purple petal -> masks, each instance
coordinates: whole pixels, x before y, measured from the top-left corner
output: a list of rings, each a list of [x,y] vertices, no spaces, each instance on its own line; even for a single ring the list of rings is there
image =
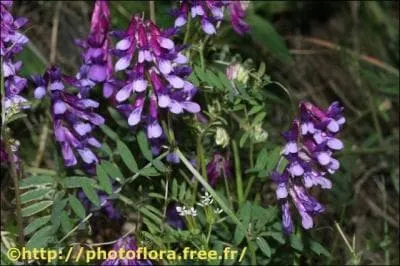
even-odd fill
[[[89,138],[88,139],[88,143],[93,146],[99,148],[103,145],[96,139],[97,138],[91,137]]]
[[[77,161],[75,155],[74,155],[70,145],[69,144],[64,142],[62,145],[62,153],[64,160],[65,164],[67,167],[72,166],[77,164]]]
[[[148,138],[159,138],[162,134],[162,129],[157,120],[155,120],[150,124],[148,125],[147,130],[147,134]]]
[[[288,142],[285,146],[284,150],[284,154],[297,153],[298,151],[297,144],[294,142]]]
[[[64,142],[65,140],[64,128],[61,126],[61,122],[57,122],[61,120],[58,120],[55,124],[54,129],[54,133],[57,141],[60,142]]]
[[[98,160],[94,153],[89,149],[87,148],[83,148],[85,149],[77,149],[78,152],[85,163],[89,164],[98,162]]]
[[[201,106],[196,103],[187,101],[185,101],[181,103],[184,109],[189,112],[192,113],[196,113],[200,112],[201,108],[199,107]]]
[[[282,183],[278,184],[278,185],[276,189],[276,195],[278,199],[282,199],[287,197],[288,196],[288,192],[286,186],[286,184],[285,183]]]
[[[174,60],[175,63],[180,64],[186,64],[188,61],[187,57],[182,54],[183,53],[178,53],[176,58]]]
[[[169,109],[172,113],[179,114],[183,112],[183,108],[181,104],[175,100],[171,100],[171,101],[169,105]]]
[[[176,20],[175,19],[174,26],[178,28],[186,24],[187,21],[186,20],[183,16],[179,16]]]
[[[203,19],[201,23],[202,28],[205,33],[209,35],[215,34],[216,32],[216,30],[213,24],[208,21],[209,20]]]
[[[132,86],[134,91],[138,92],[142,92],[146,90],[147,86],[147,81],[142,79],[138,79],[134,81],[133,80]]]
[[[335,121],[336,120],[330,119],[330,121],[327,126],[328,130],[334,133],[338,132],[339,130],[339,124]]]
[[[304,170],[300,164],[296,162],[293,162],[290,166],[290,171],[293,176],[299,176],[303,175],[304,171]]]
[[[129,83],[129,84],[125,86],[121,89],[118,92],[115,97],[118,102],[120,102],[124,101],[130,97],[132,89],[133,88],[132,83]]]
[[[98,82],[102,82],[106,79],[107,73],[107,71],[106,66],[98,65],[92,65],[89,70],[88,77],[92,80]]]
[[[211,11],[215,19],[220,20],[223,18],[223,12],[222,8],[218,7],[214,7],[210,9],[212,10]]]
[[[343,145],[342,141],[339,141],[341,140],[334,138],[332,138],[327,141],[327,146],[332,149],[336,150],[340,150],[343,149],[344,145]]]
[[[158,96],[158,104],[161,108],[165,108],[168,107],[171,101],[170,97],[168,95],[162,94]]]
[[[39,87],[34,90],[34,97],[37,99],[42,99],[46,94],[46,89],[42,86]]]
[[[81,99],[83,100],[78,101],[86,107],[84,108],[95,108],[99,107],[99,103],[93,100],[89,99]]]
[[[56,81],[50,84],[50,90],[63,90],[64,88],[64,87],[63,83],[59,81]]]
[[[313,227],[313,221],[311,216],[307,213],[303,211],[300,211],[300,214],[302,218],[302,225],[304,229],[309,229]]]
[[[83,136],[91,131],[92,129],[91,125],[88,123],[79,122],[81,123],[77,123],[73,125],[74,130],[80,135]]]
[[[202,16],[205,14],[204,9],[203,10],[202,6],[198,5],[197,6],[193,6],[191,9],[191,12],[192,18],[196,17],[197,15]]]
[[[109,83],[105,83],[103,87],[103,96],[106,98],[112,97],[110,96],[113,94],[114,90],[114,86]]]
[[[91,123],[92,123],[99,126],[100,125],[104,124],[105,120],[103,117],[97,114],[91,114],[90,119]]]
[[[167,38],[161,37],[159,37],[159,42],[160,46],[164,48],[170,50],[168,49],[173,49],[174,47],[174,42],[171,40]]]
[[[331,189],[332,187],[332,182],[328,179],[324,177],[320,176],[321,177],[318,177],[316,181],[321,187],[321,188],[326,189]]]
[[[128,118],[128,123],[130,126],[134,126],[138,124],[140,122],[141,118],[142,107],[141,109],[140,107],[135,109],[131,112],[131,113]]]
[[[131,60],[131,56],[127,56],[120,58],[117,62],[115,66],[115,71],[118,71],[126,69],[129,65]]]
[[[65,103],[61,101],[57,101],[54,105],[53,108],[53,112],[56,114],[62,114],[66,112],[67,108],[67,107]]]
[[[159,65],[158,63],[158,67],[161,73],[165,74],[169,74],[172,70],[173,69],[170,61],[168,60],[160,60]]]
[[[329,163],[331,160],[331,156],[326,152],[320,152],[317,156],[318,161],[321,165],[325,165],[329,164]]]
[[[119,41],[116,45],[116,49],[121,50],[126,50],[130,47],[131,43],[128,39],[123,39]]]
[[[184,81],[179,77],[174,75],[171,75],[167,76],[167,79],[171,85],[175,88],[183,88],[184,86]]]
[[[321,144],[323,141],[324,143],[325,137],[324,138],[322,134],[319,130],[319,132],[316,132],[313,136],[313,138],[317,144]]]

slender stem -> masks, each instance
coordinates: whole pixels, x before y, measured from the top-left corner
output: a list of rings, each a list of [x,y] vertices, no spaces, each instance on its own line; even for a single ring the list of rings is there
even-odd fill
[[[199,51],[200,59],[200,63],[201,67],[204,71],[205,67],[204,58],[204,45],[205,41],[204,41],[200,43]]]
[[[243,186],[242,179],[241,168],[240,163],[240,159],[238,149],[236,142],[237,141],[232,140],[232,144],[234,160],[235,164],[235,170],[236,180],[237,194],[239,205],[240,206],[243,204],[244,200]]]
[[[150,0],[149,3],[150,18],[154,24],[155,23],[156,23],[155,7],[155,2],[154,0]]]
[[[256,177],[254,174],[251,176],[250,176],[246,189],[245,188],[244,199],[246,200],[249,194]],[[250,168],[254,168],[254,143],[252,139],[250,142],[249,158]]]
[[[210,238],[212,230],[213,223],[210,223],[209,225],[206,241],[207,245],[207,249],[208,247]]]
[[[55,6],[55,11],[53,19],[52,31],[51,38],[51,47],[50,56],[49,60],[51,64],[54,64],[56,60],[57,51],[58,33],[60,17],[60,12],[62,5],[62,1],[58,1],[56,7]]]
[[[74,232],[79,228],[80,228],[81,225],[90,219],[93,215],[93,213],[88,214],[78,225],[77,225],[70,231],[61,239],[57,242],[60,243],[61,243],[66,239]]]
[[[230,194],[230,189],[228,179],[224,171],[224,180],[226,192],[229,204],[230,204],[230,208],[233,209],[233,202],[232,204],[233,199],[231,193]]]
[[[14,152],[13,152],[9,141],[10,141],[6,128],[7,128],[6,114],[5,101],[6,96],[5,89],[3,67],[1,70],[0,85],[1,95],[2,111],[1,140],[3,141],[5,148],[7,152],[7,159],[10,164],[10,173],[13,180],[15,192],[16,210],[16,215],[17,225],[19,233],[19,244],[21,248],[25,246],[25,243],[23,229],[23,223],[21,211],[21,202],[19,184],[19,178],[16,164],[14,160]],[[3,57],[0,61],[1,67],[3,64]]]
[[[190,31],[191,21],[191,16],[188,16],[188,22],[187,20],[186,30],[184,38],[183,44],[186,44],[188,41],[190,34],[189,35]]]
[[[197,138],[196,145],[197,159],[197,163],[196,167],[198,171],[202,173],[202,177],[203,175],[207,181],[208,180],[207,175],[207,173],[204,158],[204,150],[202,144],[202,134],[200,134]],[[195,202],[197,194],[198,185],[198,181],[196,180],[194,185],[193,192],[193,202]]]
[[[21,201],[19,185],[19,178],[16,164],[14,160],[14,153],[9,142],[9,139],[6,132],[6,137],[4,141],[7,151],[8,156],[8,160],[10,164],[10,173],[12,177],[14,185],[15,192],[16,212],[16,216],[17,224],[19,232],[19,243],[21,248],[24,247],[25,242],[24,240],[23,225],[23,221],[21,211]]]
[[[47,118],[42,129],[42,131],[39,142],[39,146],[34,163],[34,167],[39,167],[42,161],[43,157],[46,147],[49,131],[48,121]]]
[[[176,150],[177,154],[186,167],[194,176],[204,187],[206,191],[208,191],[219,205],[224,212],[230,217],[237,226],[244,234],[246,238],[249,248],[251,252],[251,264],[256,266],[256,259],[255,250],[252,242],[247,232],[246,228],[233,212],[226,204],[209,184],[191,164],[179,149]]]

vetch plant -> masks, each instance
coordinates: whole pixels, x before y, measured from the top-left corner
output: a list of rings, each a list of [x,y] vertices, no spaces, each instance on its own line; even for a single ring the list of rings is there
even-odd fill
[[[91,19],[87,37],[73,41],[81,50],[81,62],[70,74],[61,61],[46,67],[44,73],[29,73],[30,80],[20,74],[23,63],[16,58],[28,41],[21,28],[28,22],[25,18],[14,19],[11,13],[12,1],[1,1],[1,75],[2,108],[1,165],[14,180],[11,204],[16,204],[16,217],[12,217],[4,230],[14,230],[16,222],[19,233],[18,247],[67,249],[73,245],[116,251],[136,251],[143,246],[150,249],[180,251],[187,247],[200,250],[215,250],[221,254],[225,247],[247,251],[234,261],[219,255],[217,260],[181,261],[186,264],[233,264],[239,260],[242,265],[301,264],[300,256],[330,255],[311,232],[304,231],[318,226],[318,231],[334,223],[329,215],[317,224],[316,216],[326,211],[312,188],[333,189],[336,180],[329,178],[340,170],[340,157],[335,154],[346,147],[338,137],[346,121],[343,106],[337,100],[325,109],[305,99],[299,103],[299,115],[291,121],[289,129],[282,134],[285,142],[283,148],[277,136],[292,115],[287,111],[296,100],[287,89],[267,75],[268,65],[259,58],[250,59],[233,43],[224,44],[218,37],[224,30],[224,13],[228,14],[236,38],[252,41],[253,27],[259,29],[254,8],[261,5],[247,1],[187,0],[175,1],[171,6],[164,2],[148,1],[142,11],[133,1],[131,10],[122,3],[97,0],[91,4]],[[115,257],[93,262],[99,265],[175,265],[176,261],[165,259],[159,261]],[[51,121],[50,138],[44,133],[38,134],[32,125]],[[33,164],[31,153],[37,146],[44,158]],[[25,139],[18,129],[23,123],[32,136]],[[296,226],[292,205],[300,215],[302,228]]]

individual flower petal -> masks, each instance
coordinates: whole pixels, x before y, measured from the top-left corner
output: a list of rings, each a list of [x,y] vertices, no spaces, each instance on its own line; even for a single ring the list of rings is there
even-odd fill
[[[171,40],[167,38],[161,37],[159,39],[160,46],[164,48],[170,50],[168,49],[173,49],[174,47],[174,42]]]
[[[138,79],[134,81],[132,85],[134,91],[138,92],[142,92],[146,90],[147,86],[147,81],[142,79]]]
[[[124,70],[127,68],[128,68],[129,64],[130,64],[131,58],[130,56],[125,56],[127,57],[123,57],[118,60],[115,66],[115,71],[119,71]]]
[[[204,32],[209,35],[215,34],[216,32],[215,26],[206,19],[202,19],[201,24],[201,26]]]
[[[79,149],[77,150],[84,162],[88,164],[96,163],[98,160],[97,158],[91,150],[87,148],[83,149]]]
[[[119,50],[126,50],[131,46],[131,42],[127,39],[123,39],[116,44],[116,48]]]
[[[132,84],[129,84],[125,86],[120,90],[119,90],[115,97],[118,102],[120,102],[124,101],[130,97],[133,88]]]
[[[148,138],[159,138],[162,134],[162,129],[157,120],[154,121],[148,125],[147,130],[147,134]]]
[[[54,104],[53,111],[55,114],[62,114],[66,112],[67,108],[66,104],[65,103],[61,101],[58,101]]]
[[[167,76],[167,79],[171,85],[175,88],[183,88],[184,86],[184,81],[179,77],[174,75],[171,75]]]
[[[34,97],[37,99],[42,99],[46,94],[46,90],[45,88],[41,86],[42,87],[37,87],[34,92]]]

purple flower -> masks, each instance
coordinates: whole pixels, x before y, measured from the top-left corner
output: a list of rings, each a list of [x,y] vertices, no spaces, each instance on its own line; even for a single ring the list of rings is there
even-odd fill
[[[110,97],[112,93],[114,85],[112,79],[112,74],[113,70],[111,54],[109,52],[110,41],[108,35],[110,23],[110,12],[107,1],[103,0],[96,0],[92,16],[90,32],[87,40],[83,41],[81,40],[76,40],[76,44],[81,47],[84,51],[82,54],[83,62],[79,72],[76,76],[76,86],[80,88],[81,93],[85,98],[91,89],[97,84],[103,84],[103,93],[106,98]]]
[[[230,178],[232,175],[232,163],[229,157],[229,155],[227,156],[223,156],[222,154],[218,153],[214,153],[212,160],[208,163],[206,167],[209,184],[213,187],[215,187],[217,182],[219,179]]]
[[[11,160],[7,151],[6,146],[3,140],[1,140],[0,143],[0,158],[1,166],[7,167],[8,164]],[[19,159],[18,155],[19,145],[19,141],[12,140],[8,140],[10,141],[9,143],[12,153],[12,159],[18,170],[19,168]]]
[[[133,255],[131,259],[126,258],[131,256],[125,256],[125,258],[120,258],[118,257],[119,251],[123,249],[125,255],[130,250],[136,251],[138,248],[136,244],[136,242],[134,238],[127,236],[129,237],[122,238],[120,239],[114,244],[112,248],[115,252],[115,256],[110,257],[102,263],[103,266],[114,265],[118,265],[137,266],[141,265],[142,266],[149,266],[153,265],[151,261],[146,259],[140,259],[134,258],[135,256],[134,257]],[[113,254],[109,250],[108,254]]]
[[[166,216],[167,218],[167,223],[172,227],[176,229],[180,229],[182,230],[186,228],[185,222],[183,218],[179,214],[176,209],[176,208],[178,205],[174,202],[172,203],[170,203],[167,208],[167,212]]]
[[[100,198],[101,211],[103,211],[109,219],[114,220],[118,220],[121,218],[121,214],[119,210],[115,208],[114,204],[108,197],[104,192],[98,192],[99,200]],[[90,210],[94,207],[93,205],[86,196],[84,192],[81,189],[77,194],[78,199],[79,199],[87,211],[92,211]]]
[[[244,20],[245,14],[245,10],[247,7],[246,1],[232,1],[210,0],[201,1],[193,0],[181,0],[178,9],[174,10],[173,15],[175,18],[174,28],[180,28],[186,24],[190,15],[192,19],[199,17],[200,23],[203,30],[206,34],[211,35],[216,33],[216,29],[218,22],[222,21],[224,14],[224,7],[227,7],[231,17],[231,23],[235,31],[241,35],[245,34],[249,29],[249,27]]]
[[[248,1],[229,1],[228,8],[231,18],[231,23],[233,28],[238,34],[242,35],[248,32],[249,30],[249,26],[245,21],[244,19],[246,14],[245,13],[246,8],[247,9],[248,5]]]
[[[60,71],[57,67],[52,67],[46,71],[44,78],[40,76],[33,77],[36,87],[34,95],[40,98],[45,96],[47,90],[51,100],[51,108],[53,120],[53,128],[56,141],[60,144],[65,166],[69,167],[77,164],[77,160],[76,156],[78,153],[82,160],[87,167],[92,166],[98,162],[98,158],[92,150],[93,147],[97,148],[101,147],[101,143],[96,138],[92,136],[92,131],[98,126],[104,124],[104,118],[93,111],[100,105],[96,101],[69,93],[64,90],[65,84],[70,85],[68,77],[63,77]]]
[[[338,160],[333,157],[334,152],[343,149],[344,145],[336,136],[346,121],[342,114],[343,109],[338,102],[333,102],[325,112],[309,102],[300,103],[300,119],[295,119],[288,131],[283,133],[286,143],[282,153],[288,162],[285,168],[281,174],[276,171],[272,172],[272,178],[276,185],[276,196],[280,200],[282,207],[283,228],[285,232],[289,233],[293,232],[293,226],[289,206],[288,195],[292,200],[301,217],[303,228],[308,229],[313,227],[313,217],[318,214],[324,211],[324,208],[317,200],[307,193],[307,189],[315,186],[319,186],[324,189],[330,189],[332,185],[331,181],[325,177],[328,173],[332,174],[339,169],[340,164]]]
[[[125,32],[118,32],[120,39],[117,43],[114,52],[119,58],[115,65],[115,71],[125,71],[127,77],[124,83],[115,94],[115,101],[121,103],[116,107],[127,117],[129,126],[135,126],[141,123],[145,123],[147,130],[147,136],[150,140],[163,137],[163,131],[158,119],[159,115],[159,109],[166,109],[172,113],[179,114],[185,111],[191,113],[198,113],[200,110],[200,106],[192,100],[197,90],[191,83],[186,80],[192,70],[186,65],[187,59],[180,51],[185,47],[179,47],[169,38],[175,30],[160,30],[155,24],[150,21],[144,21],[140,16],[134,16]],[[133,99],[131,103],[123,103],[130,99]]]
[[[12,1],[1,1],[0,7],[1,21],[1,37],[0,46],[1,50],[0,54],[2,59],[2,71],[4,78],[5,93],[4,106],[7,118],[19,112],[20,110],[29,108],[28,101],[23,97],[19,95],[26,87],[27,83],[26,79],[19,76],[18,73],[22,66],[22,61],[14,61],[15,55],[21,52],[23,48],[28,42],[28,38],[18,31],[27,23],[27,19],[22,17],[15,19],[10,12],[12,5]]]

